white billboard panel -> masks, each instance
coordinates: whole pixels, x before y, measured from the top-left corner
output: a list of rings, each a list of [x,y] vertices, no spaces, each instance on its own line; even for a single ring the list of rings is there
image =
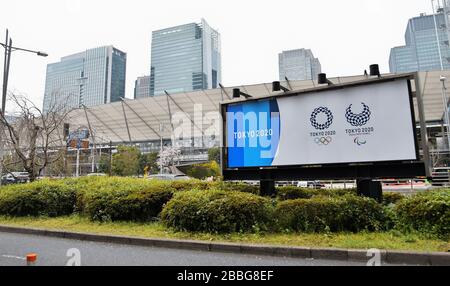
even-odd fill
[[[227,119],[228,167],[232,168],[309,165],[417,160],[415,133],[408,79],[392,81],[303,94],[234,104],[227,107]]]

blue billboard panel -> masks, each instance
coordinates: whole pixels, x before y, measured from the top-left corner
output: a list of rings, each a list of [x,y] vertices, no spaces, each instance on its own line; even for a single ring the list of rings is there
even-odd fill
[[[273,100],[265,100],[241,104],[229,105],[227,109],[228,168],[254,167],[271,166],[276,154],[279,142],[280,134],[280,116],[277,102],[274,98]]]

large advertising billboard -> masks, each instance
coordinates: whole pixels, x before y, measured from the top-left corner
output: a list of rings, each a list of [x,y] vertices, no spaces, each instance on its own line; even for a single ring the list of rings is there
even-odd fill
[[[418,160],[418,156],[410,84],[408,78],[399,80],[374,83],[300,94],[230,104],[226,106],[226,168],[285,167],[293,166],[382,162]]]

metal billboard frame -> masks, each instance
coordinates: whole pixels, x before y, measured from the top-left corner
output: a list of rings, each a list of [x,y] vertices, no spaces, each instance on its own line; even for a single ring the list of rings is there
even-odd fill
[[[222,142],[221,154],[222,174],[225,180],[300,180],[350,179],[369,178],[373,179],[394,178],[402,179],[405,178],[426,177],[430,179],[431,175],[430,155],[429,151],[423,100],[420,81],[417,73],[404,74],[377,78],[369,78],[365,80],[347,83],[319,87],[298,91],[291,91],[283,93],[279,95],[235,100],[221,103],[220,107],[222,118]],[[228,153],[227,140],[226,115],[227,107],[230,105],[248,102],[302,95],[359,86],[365,86],[373,84],[395,81],[398,80],[408,80],[409,95],[416,152],[416,160],[408,161],[391,161],[367,163],[348,163],[313,165],[308,165],[240,168],[228,168]],[[420,126],[421,146],[419,146],[417,135],[416,118],[419,118]],[[418,107],[418,117],[415,113],[413,98],[416,98]],[[414,79],[416,92],[413,94],[411,82]],[[423,160],[420,160],[419,149],[423,150]]]

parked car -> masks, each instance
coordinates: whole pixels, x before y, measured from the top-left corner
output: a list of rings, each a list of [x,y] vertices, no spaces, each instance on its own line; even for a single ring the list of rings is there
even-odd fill
[[[26,172],[12,172],[2,176],[1,181],[2,179],[2,185],[15,184],[20,184],[27,183],[30,181],[29,174]]]
[[[320,189],[325,188],[325,185],[321,183],[318,181],[300,181],[299,183],[298,181],[297,187],[303,188]]]
[[[180,181],[189,180],[193,179],[185,175],[166,174],[159,174],[157,175],[151,175],[147,178],[150,180],[155,180],[172,181]]]
[[[106,174],[102,173],[90,173],[92,174],[88,174],[87,177],[103,177],[107,176]]]

